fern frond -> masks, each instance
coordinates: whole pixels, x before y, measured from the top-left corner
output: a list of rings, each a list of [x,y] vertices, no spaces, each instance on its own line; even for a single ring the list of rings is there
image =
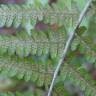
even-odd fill
[[[80,72],[75,69],[74,66],[70,66],[70,64],[64,64],[64,67],[62,67],[61,72],[61,76],[63,79],[62,78],[63,81],[70,80],[74,85],[79,86],[80,86],[81,90],[84,91],[85,96],[95,96],[96,94],[96,90],[95,92],[96,88],[95,85],[92,84],[92,80],[91,79],[89,80],[90,79],[86,80],[80,73]],[[82,74],[85,76],[87,74]],[[88,76],[89,75],[87,75],[87,76]]]
[[[0,56],[0,73],[3,75],[7,75],[9,77],[16,77],[21,80],[22,79],[24,79],[26,81],[31,81],[35,82],[38,86],[42,86],[45,85],[47,89],[49,84],[50,84],[50,80],[51,80],[54,69],[55,68],[50,66],[52,66],[50,63],[46,64],[41,64],[37,63],[39,64],[34,64],[32,60],[32,58],[28,59],[27,58],[23,59],[15,58],[17,57],[10,58],[7,56]]]
[[[61,29],[56,32],[32,32],[32,36],[30,36],[25,33],[21,32],[21,34],[19,34],[16,36],[5,36],[1,35],[0,38],[0,54],[10,53],[8,54],[11,55],[12,55],[16,53],[18,56],[23,57],[29,56],[30,54],[34,55],[38,55],[41,56],[43,54],[48,54],[48,52],[51,56],[53,58],[57,56],[61,56],[59,55],[61,54],[63,49],[64,49],[64,45],[66,41],[66,34],[65,30],[62,31]]]
[[[32,29],[33,27],[34,29],[34,25],[36,24],[37,19],[41,21],[42,20],[46,21],[45,22],[53,24],[54,23],[58,23],[60,25],[64,25],[64,23],[65,17],[68,21],[69,23],[69,19],[72,18],[72,15],[67,14],[67,12],[62,12],[62,11],[64,8],[63,9],[61,8],[65,6],[63,6],[59,5],[63,3],[61,2],[60,4],[58,3],[54,5],[54,8],[49,7],[48,3],[47,6],[43,6],[43,3],[42,5],[41,3],[42,6],[39,5],[41,4],[34,3],[33,2],[32,6],[28,7],[25,5],[2,5],[1,3],[0,8],[0,27],[5,27],[3,26],[9,27],[13,25],[13,26],[17,28],[21,25],[25,28],[28,27],[29,23]]]
[[[14,55],[15,53],[20,57],[26,57],[30,55],[30,54],[32,55],[36,55],[40,56],[46,54],[51,54],[49,55],[53,58],[60,57],[61,54],[65,46],[67,35],[65,28],[62,28],[60,29],[55,32],[54,32],[50,30],[47,31],[49,32],[42,32],[44,31],[36,32],[32,32],[32,36],[30,36],[25,32],[21,32],[15,36],[9,36],[1,35],[0,38],[0,53],[1,55],[7,53],[10,55]],[[90,54],[90,52],[92,56],[95,57],[95,54],[94,49],[92,52],[92,48],[82,39],[82,36],[80,36],[77,34],[72,43],[71,48],[72,51],[76,50],[78,48],[78,44],[79,45],[83,47],[80,49],[84,48],[88,50],[84,51],[85,52]]]
[[[52,62],[48,62],[48,64],[34,64],[32,60],[32,58],[30,58],[20,59],[15,57],[15,58],[13,57],[11,58],[7,56],[0,56],[0,70],[1,74],[6,75],[10,77],[14,77],[14,76],[18,78],[19,79],[25,79],[25,81],[30,81],[30,80],[34,82],[39,86],[41,86],[45,85],[47,89],[48,87],[48,86],[51,82],[55,66],[51,64],[53,63]],[[63,65],[61,69],[60,76],[63,77],[59,79],[62,81],[62,80],[64,81],[68,80],[72,81],[73,84],[76,84],[76,86],[80,86],[83,91],[84,91],[86,95],[85,96],[91,95],[89,96],[95,96],[96,92],[95,90],[96,88],[92,83],[91,81],[93,80],[87,80],[82,76],[80,72],[76,70],[73,66],[71,66],[68,64],[64,64],[64,67]],[[63,90],[63,86],[60,90]],[[58,93],[59,92],[55,93],[58,94]],[[56,96],[58,96],[57,94]]]
[[[51,82],[55,66],[52,65],[52,62],[48,62],[48,64],[33,64],[32,58],[24,59],[12,58],[11,58],[7,56],[3,56],[5,57],[0,56],[0,68],[1,74],[6,75],[10,77],[14,77],[14,76],[18,78],[19,79],[25,79],[25,81],[29,81],[31,80],[37,84],[38,86],[42,86],[45,85],[47,89],[48,87],[48,86]],[[60,75],[63,78],[61,79],[60,77],[61,82],[63,79],[64,81],[68,80],[72,81],[73,84],[76,84],[76,86],[80,86],[81,88],[85,93],[85,94],[89,94],[85,96],[91,95],[89,96],[95,96],[96,92],[95,89],[96,89],[94,85],[92,83],[90,79],[90,81],[85,79],[83,76],[82,77],[79,71],[78,71],[73,67],[68,64],[64,64],[64,65],[61,70]],[[63,90],[62,88],[64,87],[60,88]],[[89,92],[91,93],[88,93]]]

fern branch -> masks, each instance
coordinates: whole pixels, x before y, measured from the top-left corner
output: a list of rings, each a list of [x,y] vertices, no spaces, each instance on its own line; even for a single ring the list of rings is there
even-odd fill
[[[34,28],[34,27],[36,23],[37,19],[41,21],[42,20],[44,20],[44,22],[51,23],[51,24],[56,23],[60,24],[58,25],[63,25],[63,22],[65,18],[63,17],[67,17],[69,21],[69,19],[70,17],[71,19],[73,14],[70,13],[68,14],[65,13],[67,12],[62,12],[62,7],[60,8],[59,9],[60,5],[61,3],[62,5],[62,1],[59,5],[57,2],[57,5],[54,5],[54,8],[52,8],[47,5],[43,6],[43,4],[41,4],[41,5],[37,3],[38,5],[38,7],[35,3],[35,0],[31,7],[27,7],[26,5],[2,5],[1,3],[0,8],[0,27],[5,27],[3,26],[9,27],[13,26],[17,28],[21,25],[25,28],[29,25],[32,27],[30,28]],[[71,14],[72,15],[68,15],[70,14]],[[64,6],[63,7],[64,9]]]
[[[91,80],[85,80],[84,77],[81,76],[80,72],[79,72],[72,66],[69,65],[71,64],[65,64],[63,68],[62,66],[61,73],[61,77],[63,77],[65,81],[68,80],[69,80],[74,84],[77,86],[80,86],[81,90],[83,90],[85,94],[85,96],[91,95],[89,96],[95,96],[96,92],[96,90],[95,92],[96,88],[95,85],[91,84],[93,83],[89,81]]]
[[[18,59],[20,58],[13,57],[11,58],[7,56],[0,56],[0,73],[4,75],[6,75],[10,77],[17,77],[19,79],[25,79],[25,81],[31,81],[31,80],[37,84],[39,86],[43,86],[43,83],[48,89],[48,85],[52,82],[51,81],[54,71],[54,65],[53,67],[52,62],[48,62],[48,64],[34,64],[32,60],[32,58]],[[68,80],[72,81],[73,84],[76,84],[77,87],[79,85],[83,91],[84,91],[86,95],[87,94],[91,96],[95,96],[96,92],[95,89],[96,89],[94,85],[92,85],[92,82],[90,82],[84,79],[84,77],[82,77],[78,71],[74,69],[74,67],[69,64],[64,64],[64,65],[60,71],[60,75],[65,81]],[[56,96],[58,96],[59,93],[55,90],[59,87],[55,88],[53,93],[56,91],[56,93],[54,94],[58,94]],[[64,90],[62,86],[61,86],[59,92],[61,92],[60,90]],[[63,92],[61,93],[62,94],[63,94]],[[91,93],[88,93],[89,92]]]
[[[0,38],[0,54],[2,54],[2,55],[6,53],[8,53],[10,55],[14,55],[15,53],[20,57],[26,57],[30,55],[30,54],[33,55],[38,55],[40,56],[46,54],[50,54],[52,58],[59,57],[60,57],[61,54],[63,50],[65,45],[62,44],[65,44],[67,35],[66,32],[66,30],[63,32],[60,31],[64,29],[63,27],[62,29],[60,29],[55,32],[51,31],[45,32],[32,32],[32,36],[28,36],[28,35],[24,33],[26,32],[21,32],[21,35],[19,32],[16,37],[14,36],[5,36],[1,35]],[[83,37],[78,36],[78,33],[77,35],[75,34],[76,35],[76,39],[74,39],[74,43],[73,41],[71,47],[73,46],[73,48],[76,47],[76,48],[78,47],[74,45],[80,44],[84,44],[84,45],[87,49],[87,53],[91,53],[94,58],[95,56],[95,52],[93,51],[92,50],[88,44],[86,44],[86,42],[81,38]]]
[[[49,53],[52,58],[54,58],[61,55],[62,51],[64,47],[63,43],[64,44],[66,40],[66,34],[65,30],[64,32],[61,32],[61,29],[56,32],[50,32],[52,31],[48,32],[50,31],[46,32],[32,32],[32,36],[30,36],[23,32],[22,31],[20,35],[19,33],[16,37],[14,36],[2,36],[1,34],[0,39],[0,53],[1,55],[7,53],[10,55],[14,55],[15,53],[20,57],[26,57],[30,55],[30,54],[35,55],[36,55],[40,56],[44,54],[48,54]]]
[[[50,84],[50,80],[51,80],[54,68],[48,61],[48,64],[34,64],[34,63],[31,59],[33,58],[30,58],[26,59],[28,58],[22,59],[21,59],[14,57],[11,58],[7,56],[0,56],[0,70],[1,74],[6,75],[9,77],[17,77],[19,79],[24,79],[26,81],[31,81],[35,82],[38,86],[43,86],[44,84],[47,89],[49,84]]]
[[[74,37],[76,29],[77,29],[82,21],[82,20],[85,15],[85,14],[87,11],[92,1],[93,0],[89,0],[86,5],[84,9],[80,15],[79,19],[75,27],[71,33],[72,33],[69,37],[67,42],[65,46],[65,48],[59,61],[56,69],[54,73],[54,75],[52,81],[52,82],[49,89],[48,96],[51,96],[51,93],[53,88],[54,82],[56,78],[62,64],[66,56],[68,50]]]

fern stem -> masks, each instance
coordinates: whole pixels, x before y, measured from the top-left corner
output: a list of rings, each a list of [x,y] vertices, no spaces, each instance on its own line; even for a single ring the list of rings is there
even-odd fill
[[[81,13],[78,21],[77,22],[77,23],[72,32],[71,31],[72,35],[71,33],[70,35],[67,42],[66,41],[66,45],[61,57],[59,61],[55,71],[54,74],[51,84],[49,89],[48,96],[51,96],[51,93],[53,88],[54,82],[56,78],[62,64],[63,63],[69,48],[73,39],[77,28],[78,28],[84,17],[92,1],[93,0],[88,0],[88,1],[84,9]]]

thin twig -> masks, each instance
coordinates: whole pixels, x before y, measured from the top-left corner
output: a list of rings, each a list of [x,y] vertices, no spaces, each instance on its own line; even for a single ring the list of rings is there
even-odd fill
[[[51,93],[53,88],[54,82],[56,78],[62,64],[63,63],[69,48],[74,37],[76,30],[80,25],[89,7],[92,2],[92,0],[88,0],[88,1],[85,7],[81,13],[79,19],[76,24],[76,25],[72,31],[70,36],[69,37],[67,41],[63,52],[57,66],[55,71],[54,74],[51,84],[49,89],[48,96],[51,96]]]

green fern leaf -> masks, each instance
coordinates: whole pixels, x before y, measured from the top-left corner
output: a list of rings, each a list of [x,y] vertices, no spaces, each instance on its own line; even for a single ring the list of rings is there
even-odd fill
[[[63,51],[66,40],[66,33],[65,31],[61,32],[61,30],[56,31],[58,32],[51,32],[53,31],[47,32],[32,32],[32,36],[28,36],[26,33],[22,32],[22,33],[17,35],[16,37],[14,36],[5,36],[1,35],[0,38],[0,53],[3,54],[8,53],[10,56],[16,53],[19,57],[25,57],[31,54],[33,55],[37,55],[39,56],[50,53],[51,57],[54,58],[58,56],[60,56],[60,55],[62,52]]]
[[[38,86],[41,86],[46,85],[46,88],[48,88],[48,85],[51,83],[49,82],[52,78],[52,77],[51,73],[52,75],[51,69],[53,72],[53,69],[48,68],[51,70],[46,70],[46,67],[43,67],[46,65],[33,64],[31,59],[31,62],[30,60],[26,58],[27,59],[21,59],[17,58],[16,60],[16,57],[13,57],[13,59],[8,57],[9,56],[0,56],[0,70],[2,75],[7,75],[9,77],[17,77],[19,79],[24,79],[26,81],[31,81],[36,82]]]
[[[63,4],[62,3],[61,1],[58,2],[61,2],[56,4],[57,8],[54,8],[54,9],[48,6],[49,5],[45,6],[41,6],[43,5],[40,3],[41,2],[43,1],[39,1],[39,3],[38,4],[34,0],[32,6],[28,7],[27,5],[13,5],[15,6],[8,4],[10,5],[2,5],[1,3],[0,8],[0,14],[1,12],[0,17],[0,27],[5,27],[3,26],[9,27],[13,26],[17,28],[21,25],[25,28],[26,28],[27,31],[33,29],[36,23],[37,19],[40,21],[42,20],[46,20],[49,22],[46,22],[52,24],[61,22],[63,22],[59,24],[64,25],[63,23],[65,18],[64,19],[65,15],[64,17],[65,14],[63,12],[61,17],[62,8],[59,8],[59,11],[58,8],[59,4]],[[68,4],[70,3],[69,1]],[[64,5],[63,8],[64,10]],[[57,14],[59,15],[56,15]]]
[[[80,86],[81,90],[85,92],[83,93],[90,92],[89,90],[91,90],[91,93],[86,93],[88,94],[84,96],[90,96],[88,95],[92,96],[95,96],[96,93],[95,88],[96,90],[95,85],[92,84],[92,79],[91,81],[90,79],[88,84],[88,80],[87,80],[83,77],[82,77],[81,73],[77,71],[74,67],[75,66],[71,67],[73,66],[70,66],[70,64],[65,64],[63,68],[62,66],[61,73],[61,77],[66,76],[66,77],[62,79],[64,81],[69,80],[74,84],[77,86]],[[84,73],[83,75],[85,75]],[[67,69],[68,69],[68,70],[67,71]],[[81,72],[82,72],[82,71],[81,70]]]

